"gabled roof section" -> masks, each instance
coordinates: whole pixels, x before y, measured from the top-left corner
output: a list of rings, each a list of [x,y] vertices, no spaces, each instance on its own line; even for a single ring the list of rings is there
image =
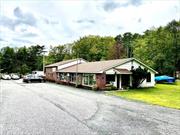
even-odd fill
[[[82,60],[86,61],[84,59],[80,58],[78,59],[74,59],[62,61],[48,65],[44,66],[47,67],[55,67],[59,66],[73,62],[78,60]]]
[[[114,66],[113,65],[110,67],[104,70],[106,71],[110,69],[124,64],[130,61],[135,61],[149,70],[157,74],[158,72],[153,69],[140,61],[135,58],[127,58],[126,61],[122,61],[121,63]],[[119,60],[121,60],[120,58]]]
[[[131,61],[135,61],[149,70],[155,73],[159,73],[157,72],[145,64],[134,58],[126,58],[124,59],[108,60],[104,61],[90,62],[80,64],[76,65],[73,65],[73,66],[58,70],[57,72],[72,73],[77,73],[75,72],[82,73],[103,73],[103,72],[113,68],[117,68],[115,67],[122,65]]]
[[[157,74],[159,73],[153,69],[140,61],[134,58],[132,59],[134,60],[148,69]]]
[[[111,60],[101,61],[93,62],[89,62],[81,64],[78,64],[78,66],[76,65],[66,68],[58,70],[58,72],[72,73],[76,73],[74,72],[78,71],[78,73],[101,73],[105,71],[105,70],[116,66],[116,65],[120,65],[129,61],[133,59],[131,58],[127,58],[125,59],[121,59]]]

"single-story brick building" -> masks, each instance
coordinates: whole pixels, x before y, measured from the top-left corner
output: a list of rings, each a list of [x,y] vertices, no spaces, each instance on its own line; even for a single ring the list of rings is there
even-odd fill
[[[54,83],[57,79],[57,73],[55,73],[59,70],[72,66],[77,64],[81,64],[87,62],[83,59],[79,58],[80,59],[73,59],[59,62],[48,65],[46,65],[44,70],[46,78],[46,80],[50,81],[54,81]]]
[[[153,87],[155,84],[154,77],[157,72],[148,66],[138,60],[134,58],[128,58],[124,59],[120,59],[103,61],[91,62],[85,62],[77,64],[71,65],[73,66],[68,66],[64,68],[57,69],[56,74],[56,82],[59,83],[64,83],[78,85],[86,87],[92,87],[96,86],[99,89],[105,89],[108,84],[110,84],[118,88],[118,89],[122,89],[126,87],[132,86],[132,76],[131,69],[133,68],[135,69],[139,67],[148,69],[149,74],[146,79],[145,79],[141,85],[141,87]]]

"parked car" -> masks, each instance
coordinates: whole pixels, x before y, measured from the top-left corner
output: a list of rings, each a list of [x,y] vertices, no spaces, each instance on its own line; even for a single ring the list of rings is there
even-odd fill
[[[43,71],[32,71],[32,75],[33,74],[43,77],[45,76]]]
[[[159,83],[165,82],[170,83],[174,83],[175,82],[175,78],[174,77],[166,76],[168,75],[163,75],[161,76],[156,76],[155,79],[156,82]]]
[[[4,80],[11,80],[11,79],[10,75],[6,74],[4,74],[0,77]]]
[[[11,79],[15,80],[19,80],[21,78],[16,74],[11,74]]]
[[[31,83],[32,82],[45,82],[44,78],[40,76],[32,74],[30,74],[23,77],[23,82]]]

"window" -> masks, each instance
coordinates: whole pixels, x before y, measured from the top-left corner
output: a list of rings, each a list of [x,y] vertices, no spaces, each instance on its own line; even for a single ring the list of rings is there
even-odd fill
[[[64,79],[63,73],[59,73],[59,79],[62,80]]]
[[[112,84],[110,83],[115,82],[115,75],[106,75],[106,83],[108,84]]]
[[[76,74],[72,73],[70,73],[69,78],[70,78],[70,82],[76,82]]]
[[[66,80],[67,78],[66,73],[60,73],[59,75],[59,79],[62,80]]]
[[[84,74],[83,79],[84,77],[84,84],[87,85],[88,85],[88,74]]]
[[[86,85],[93,85],[94,84],[94,80],[93,76],[95,75],[91,74],[84,74],[83,77],[83,83]]]
[[[93,85],[94,83],[93,74],[90,74],[89,77],[89,85]]]
[[[146,78],[147,82],[151,82],[151,73],[148,73]]]

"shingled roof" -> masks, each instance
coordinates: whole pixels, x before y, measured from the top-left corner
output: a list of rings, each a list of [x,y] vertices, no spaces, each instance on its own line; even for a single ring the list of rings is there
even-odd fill
[[[70,59],[72,60],[68,60],[62,61],[48,65],[44,66],[47,67],[55,67],[59,66],[72,62],[77,61],[77,59]],[[82,60],[81,57],[80,59]]]
[[[78,64],[78,66],[76,65],[66,68],[58,70],[58,72],[71,73],[75,73],[77,70],[79,74],[80,73],[100,73],[104,71],[114,67],[125,63],[132,60],[134,58],[127,58],[125,59],[121,59],[111,60],[101,61],[93,62],[89,62],[81,64]],[[78,67],[78,70],[77,69]]]

